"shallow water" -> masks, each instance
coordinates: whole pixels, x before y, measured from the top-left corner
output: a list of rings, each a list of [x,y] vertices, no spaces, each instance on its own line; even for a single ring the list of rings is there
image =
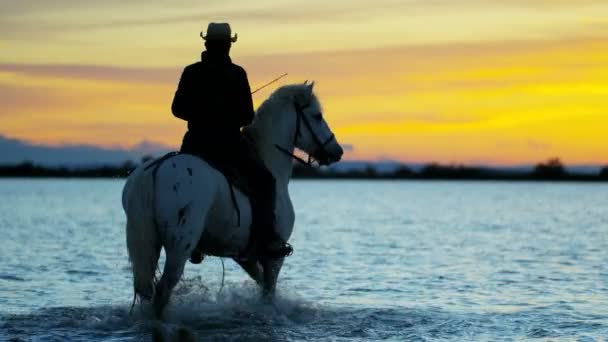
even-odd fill
[[[292,242],[296,250],[286,263],[280,279],[278,298],[272,305],[260,301],[256,287],[232,261],[226,260],[226,285],[221,289],[222,267],[219,258],[208,258],[200,265],[189,265],[169,308],[167,322],[160,323],[150,319],[148,309],[139,305],[129,314],[132,295],[129,270],[124,243],[124,215],[119,203],[123,180],[0,180],[0,340],[147,340],[154,334],[214,340],[309,340],[313,341],[422,340],[512,340],[591,341],[608,339],[608,185],[569,183],[297,181],[290,186],[298,218]]]

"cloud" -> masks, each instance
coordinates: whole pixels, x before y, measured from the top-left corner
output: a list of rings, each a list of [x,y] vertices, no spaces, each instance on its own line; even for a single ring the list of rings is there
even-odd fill
[[[565,27],[581,22],[580,18],[591,17],[600,12],[608,8],[604,0],[500,0],[494,1],[472,0],[369,0],[347,0],[329,2],[321,0],[235,2],[231,1],[213,2],[187,1],[171,2],[170,7],[166,1],[82,1],[66,0],[44,1],[22,0],[0,2],[0,30],[3,40],[27,40],[48,43],[50,37],[57,39],[64,34],[81,37],[94,31],[118,30],[126,35],[130,35],[129,29],[140,29],[158,33],[182,25],[202,27],[209,21],[226,20],[263,34],[271,34],[273,38],[284,37],[290,33],[297,33],[331,41],[335,36],[340,37],[341,44],[353,43],[357,36],[364,36],[366,40],[377,38],[369,44],[376,44],[392,33],[392,39],[402,41],[414,39],[419,36],[431,41],[440,32],[446,37],[478,39],[495,34],[506,35],[512,38],[521,35],[539,34],[543,31],[562,35]],[[308,42],[304,35],[296,39]]]
[[[537,150],[547,150],[551,148],[551,145],[542,141],[541,141],[534,139],[529,139],[527,142],[527,144],[530,149]]]
[[[128,160],[138,162],[144,155],[152,155],[159,156],[173,149],[162,144],[150,142],[143,142],[130,149],[112,148],[107,148],[91,145],[63,145],[49,146],[34,144],[24,141],[10,138],[0,135],[0,165],[12,165],[27,161],[40,165],[49,166],[66,166],[70,167],[104,165],[118,165]]]
[[[347,144],[341,144],[341,148],[342,147],[344,151],[349,152],[350,152],[354,151],[354,145],[352,144],[345,143]]]
[[[255,97],[257,104],[280,84],[301,82],[305,79],[317,79],[315,90],[324,106],[324,113],[336,136],[357,147],[348,155],[354,158],[373,158],[379,155],[401,158],[444,161],[498,158],[506,162],[535,161],[543,154],[541,142],[547,144],[563,158],[579,162],[599,159],[606,154],[605,126],[606,88],[606,41],[602,39],[574,39],[407,46],[387,48],[354,49],[338,51],[272,54],[266,56],[254,55],[237,55],[234,60],[246,67],[253,88],[284,72],[291,73],[288,78],[265,90]],[[3,104],[1,133],[41,143],[84,142],[109,146],[117,144],[130,146],[144,140],[158,141],[170,145],[178,145],[185,128],[184,123],[172,117],[169,106],[181,67],[154,68],[140,67],[129,68],[76,65],[31,65],[5,64],[0,67],[0,100]],[[496,156],[496,141],[510,142],[509,147]],[[527,145],[528,137],[533,137],[534,143]]]
[[[271,5],[247,4],[237,7],[227,6],[223,7],[205,3],[203,9],[198,2],[193,2],[193,6],[176,7],[171,11],[160,10],[163,6],[162,2],[141,1],[141,5],[149,9],[155,9],[142,12],[135,9],[131,1],[128,6],[124,6],[122,1],[97,2],[63,0],[59,2],[54,1],[52,6],[45,9],[46,2],[41,3],[37,6],[32,6],[29,1],[7,3],[3,9],[5,23],[0,25],[5,36],[23,36],[24,30],[29,34],[38,33],[47,34],[55,32],[97,30],[191,23],[197,23],[202,26],[205,22],[212,21],[225,20],[246,23],[270,25],[275,24],[309,24],[321,22],[332,22],[343,19],[361,19],[368,15],[370,10],[377,10],[381,8],[386,8],[389,3],[393,6],[401,6],[394,2],[386,2],[384,7],[377,4],[371,6],[367,3],[358,2],[337,4],[331,3],[326,3],[322,6],[312,5],[308,2],[300,4],[285,2]],[[46,19],[40,20],[35,27],[23,24],[30,19],[14,19],[15,15],[24,15],[57,10],[62,7],[69,8],[71,12],[92,13],[96,8],[113,9],[121,15],[117,16],[90,16],[94,19],[87,22],[79,21]],[[300,6],[296,11],[293,6]],[[151,15],[147,13],[156,13]]]
[[[235,0],[224,0],[220,2],[207,1],[203,3],[196,0],[171,1],[169,8],[165,0],[132,0],[128,2],[121,0],[107,0],[102,2],[94,0],[55,0],[51,1],[29,0],[22,0],[18,1],[0,1],[0,12],[7,16],[22,15],[30,13],[43,13],[51,11],[80,10],[90,9],[95,10],[106,8],[113,8],[119,14],[121,9],[138,10],[146,9],[146,12],[163,9],[167,12],[183,11],[206,13],[207,12],[215,13],[220,11],[229,15],[233,13],[239,13],[254,8],[265,9],[270,12],[280,12],[286,14],[298,12],[303,16],[312,13],[320,12],[324,9],[341,9],[346,12],[353,11],[367,11],[371,9],[390,9],[415,10],[420,8],[437,7],[447,7],[451,8],[465,6],[476,7],[483,6],[487,7],[506,6],[540,7],[547,8],[588,6],[605,4],[604,0],[495,0],[491,1],[481,0],[377,0],[373,2],[365,0],[337,0],[331,3],[321,0],[297,0],[283,1],[277,6],[277,1],[261,0],[254,3],[245,3]]]
[[[28,76],[37,77],[45,77],[67,79],[73,78],[78,79],[86,79],[102,81],[126,81],[138,83],[173,83],[177,84],[182,67],[168,67],[164,68],[152,67],[125,67],[111,66],[89,65],[65,64],[30,64],[0,63],[0,73],[16,73]]]

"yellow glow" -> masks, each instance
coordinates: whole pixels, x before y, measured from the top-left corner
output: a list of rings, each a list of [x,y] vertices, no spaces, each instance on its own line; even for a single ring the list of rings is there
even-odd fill
[[[341,142],[355,145],[346,158],[357,159],[391,158],[401,160],[499,164],[537,162],[556,155],[568,163],[608,163],[608,95],[608,43],[605,1],[549,1],[543,0],[486,2],[475,0],[456,0],[452,2],[339,0],[332,2],[317,0],[280,2],[261,0],[254,3],[185,1],[187,6],[168,7],[167,2],[135,0],[131,2],[112,0],[57,8],[45,3],[29,8],[26,2],[6,2],[0,5],[0,46],[3,52],[0,58],[0,134],[42,143],[91,143],[106,146],[130,146],[146,139],[178,147],[186,124],[170,115],[170,105],[181,68],[197,59],[202,45],[196,35],[209,20],[230,20],[240,39],[233,47],[233,59],[246,68],[253,88],[287,71],[290,83],[314,78],[327,118]],[[255,100],[258,105],[272,89],[257,94]],[[94,70],[93,66],[107,66],[107,71]],[[47,70],[39,66],[58,66]]]

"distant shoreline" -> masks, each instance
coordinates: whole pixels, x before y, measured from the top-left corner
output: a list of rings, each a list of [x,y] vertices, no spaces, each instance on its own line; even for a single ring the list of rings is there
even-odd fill
[[[555,159],[545,163],[538,164],[532,171],[517,171],[485,167],[471,167],[460,165],[449,165],[429,164],[418,171],[414,171],[405,165],[401,166],[390,172],[380,172],[374,169],[371,164],[361,170],[339,171],[323,168],[311,168],[295,164],[293,174],[293,179],[366,180],[434,180],[457,181],[518,181],[533,182],[537,181],[576,182],[608,182],[608,167],[604,167],[596,174],[586,174],[569,172]],[[64,167],[47,167],[25,162],[17,165],[0,165],[0,178],[126,178],[137,165],[128,161],[120,166],[107,166],[72,168]]]

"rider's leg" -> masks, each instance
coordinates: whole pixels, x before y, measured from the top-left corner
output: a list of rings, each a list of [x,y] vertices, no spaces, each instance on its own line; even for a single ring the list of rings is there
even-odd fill
[[[250,186],[252,190],[251,206],[252,210],[252,238],[254,253],[266,258],[277,258],[286,256],[292,253],[292,249],[290,245],[283,241],[276,232],[275,206],[276,200],[276,182],[273,175],[266,167],[264,163],[258,155],[253,145],[246,139],[242,137],[238,141],[235,147],[235,162]]]
[[[248,162],[248,175],[252,177],[253,193],[252,209],[253,213],[253,220],[252,231],[259,237],[261,244],[260,253],[267,257],[274,258],[284,257],[292,253],[292,247],[281,239],[276,230],[275,206],[276,202],[276,182],[272,174],[260,160],[251,158]]]

